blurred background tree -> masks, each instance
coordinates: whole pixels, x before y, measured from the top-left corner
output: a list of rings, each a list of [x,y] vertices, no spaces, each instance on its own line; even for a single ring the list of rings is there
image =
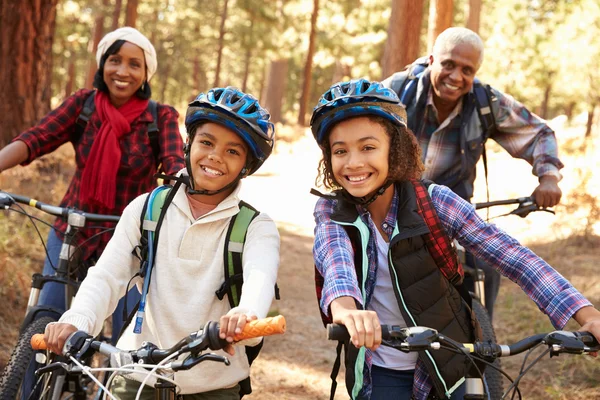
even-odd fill
[[[3,61],[0,74],[5,90],[0,91],[2,112],[1,137],[5,142],[35,122],[51,108],[80,87],[90,87],[96,69],[94,49],[103,35],[119,26],[132,25],[148,36],[156,48],[159,62],[157,73],[151,82],[154,99],[171,104],[182,111],[194,96],[214,85],[234,85],[252,93],[267,105],[276,121],[304,125],[319,97],[333,82],[351,78],[381,79],[400,69],[418,57],[427,54],[436,35],[448,26],[468,26],[479,32],[485,43],[485,60],[479,75],[481,79],[516,97],[541,116],[551,118],[563,114],[569,118],[584,111],[588,112],[590,132],[600,97],[600,73],[597,67],[600,57],[600,6],[596,0],[426,0],[333,0],[325,2],[316,0],[156,0],[56,0],[44,2],[45,8],[36,7],[37,2],[0,0],[0,46]],[[25,19],[15,15],[27,15],[38,29],[26,29]]]

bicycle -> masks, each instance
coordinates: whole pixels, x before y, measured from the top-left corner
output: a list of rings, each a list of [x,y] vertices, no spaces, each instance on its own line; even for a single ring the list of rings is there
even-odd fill
[[[0,399],[5,400],[24,397],[36,398],[37,393],[26,394],[28,388],[23,385],[27,375],[44,362],[43,357],[37,356],[32,349],[29,343],[32,336],[44,332],[46,325],[59,319],[64,311],[54,307],[38,305],[41,290],[48,282],[54,282],[65,286],[65,304],[67,310],[73,298],[83,277],[80,273],[88,268],[78,257],[77,235],[87,222],[118,222],[120,217],[88,213],[72,208],[68,208],[50,205],[31,198],[6,192],[0,190],[0,206],[9,211],[13,211],[29,217],[38,233],[47,255],[47,250],[35,221],[51,226],[46,222],[30,214],[19,204],[24,204],[38,209],[48,214],[67,219],[68,226],[61,249],[58,265],[54,266],[55,273],[51,275],[43,275],[36,272],[32,277],[32,282],[24,321],[20,329],[18,341],[0,378]],[[89,380],[77,380],[65,385],[66,390],[73,392],[76,398],[84,398],[88,387]],[[106,229],[96,234],[101,234],[111,229]]]
[[[88,374],[93,380],[95,378],[90,372],[101,371],[113,372],[105,385],[98,381],[96,382],[107,395],[114,399],[108,388],[116,374],[146,373],[138,391],[139,396],[145,384],[152,375],[156,378],[155,388],[157,400],[168,400],[177,394],[177,383],[169,376],[176,371],[187,370],[204,361],[215,361],[229,365],[229,358],[212,353],[202,353],[207,350],[220,350],[229,343],[219,337],[219,322],[208,321],[201,330],[192,333],[168,349],[162,349],[149,342],[145,342],[138,350],[122,350],[91,337],[84,332],[78,331],[72,334],[65,344],[65,356],[70,362],[53,362],[37,370],[38,384],[42,386],[40,391],[42,400],[60,400],[62,384],[67,376]],[[240,334],[234,336],[234,342],[252,338],[284,333],[286,329],[285,317],[278,316],[248,322]],[[107,368],[91,368],[85,365],[85,361],[96,351],[110,358],[111,366]],[[45,350],[43,335],[32,336],[31,346],[36,349]],[[188,354],[182,361],[178,357]]]
[[[444,335],[440,334],[434,329],[426,327],[412,327],[402,328],[398,326],[382,325],[382,344],[404,352],[436,350],[444,349],[464,355],[470,362],[472,367],[467,374],[465,400],[504,399],[512,392],[511,400],[517,393],[520,400],[521,394],[518,388],[519,381],[544,355],[556,356],[560,354],[585,354],[600,351],[600,345],[593,335],[587,332],[555,331],[529,336],[513,344],[499,344],[494,341],[488,341],[469,343],[459,343]],[[523,362],[521,369],[517,378],[513,380],[504,370],[498,370],[511,381],[511,385],[500,397],[492,393],[483,377],[484,370],[477,363],[482,363],[484,367],[496,368],[492,362],[498,358],[516,355],[529,351]],[[345,326],[336,324],[328,324],[327,329],[327,340],[348,341],[350,337]],[[535,359],[525,368],[525,364],[530,353],[540,345],[545,345],[549,348]]]

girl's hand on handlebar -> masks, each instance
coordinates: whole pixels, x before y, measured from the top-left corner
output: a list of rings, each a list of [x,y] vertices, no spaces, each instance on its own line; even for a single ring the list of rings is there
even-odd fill
[[[352,343],[357,348],[364,346],[372,350],[376,350],[381,343],[382,338],[380,322],[377,315],[374,311],[362,310],[357,310],[353,298],[347,297],[342,297],[334,300],[331,304],[331,311],[333,322],[346,326]]]
[[[48,349],[56,354],[62,355],[63,350],[65,342],[71,335],[78,330],[75,326],[67,323],[55,323],[46,326],[44,338]]]
[[[225,315],[221,317],[219,323],[220,327],[219,332],[220,338],[225,340],[229,343],[223,350],[233,356],[235,351],[232,345],[234,341],[234,336],[241,333],[246,323],[257,319],[256,315],[249,315],[242,313],[233,313],[235,314]]]

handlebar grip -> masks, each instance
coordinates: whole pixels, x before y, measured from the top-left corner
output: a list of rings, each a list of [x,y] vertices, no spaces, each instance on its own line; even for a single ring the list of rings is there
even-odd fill
[[[285,318],[281,315],[278,316],[261,319],[248,322],[240,334],[234,336],[234,341],[239,341],[259,337],[285,333],[286,327],[286,323]]]
[[[344,325],[334,324],[327,324],[327,339],[330,340],[345,341],[350,339],[350,335],[347,329]]]
[[[44,338],[44,334],[34,334],[31,338],[30,342],[32,349],[37,350],[47,350],[47,345]]]

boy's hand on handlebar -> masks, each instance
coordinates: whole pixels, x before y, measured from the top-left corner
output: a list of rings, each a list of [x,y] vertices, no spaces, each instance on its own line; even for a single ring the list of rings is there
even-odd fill
[[[57,323],[46,326],[44,338],[45,342],[46,340],[48,350],[57,354],[62,355],[63,350],[65,342],[72,334],[78,330],[75,326],[67,323]]]
[[[593,307],[587,306],[589,307],[584,307],[578,310],[573,317],[581,326],[580,331],[586,331],[591,333],[595,337],[598,342],[600,342],[600,311],[599,311]],[[597,354],[598,353],[589,353],[596,358]]]
[[[248,315],[241,313],[235,313],[230,315],[225,315],[220,318],[219,325],[220,325],[219,332],[220,338],[225,340],[229,343],[223,350],[233,356],[235,351],[232,345],[234,341],[234,336],[241,333],[246,323],[257,319],[256,315]]]
[[[361,310],[356,309],[353,298],[347,297],[342,297],[334,300],[331,304],[331,311],[333,322],[344,325],[350,335],[350,339],[353,345],[358,348],[364,346],[372,350],[376,350],[381,343],[382,337],[380,321],[375,311]]]
[[[536,204],[541,207],[552,207],[559,203],[562,195],[562,192],[558,185],[558,180],[555,176],[549,175],[545,175],[540,178],[540,184],[536,188],[532,194]]]

